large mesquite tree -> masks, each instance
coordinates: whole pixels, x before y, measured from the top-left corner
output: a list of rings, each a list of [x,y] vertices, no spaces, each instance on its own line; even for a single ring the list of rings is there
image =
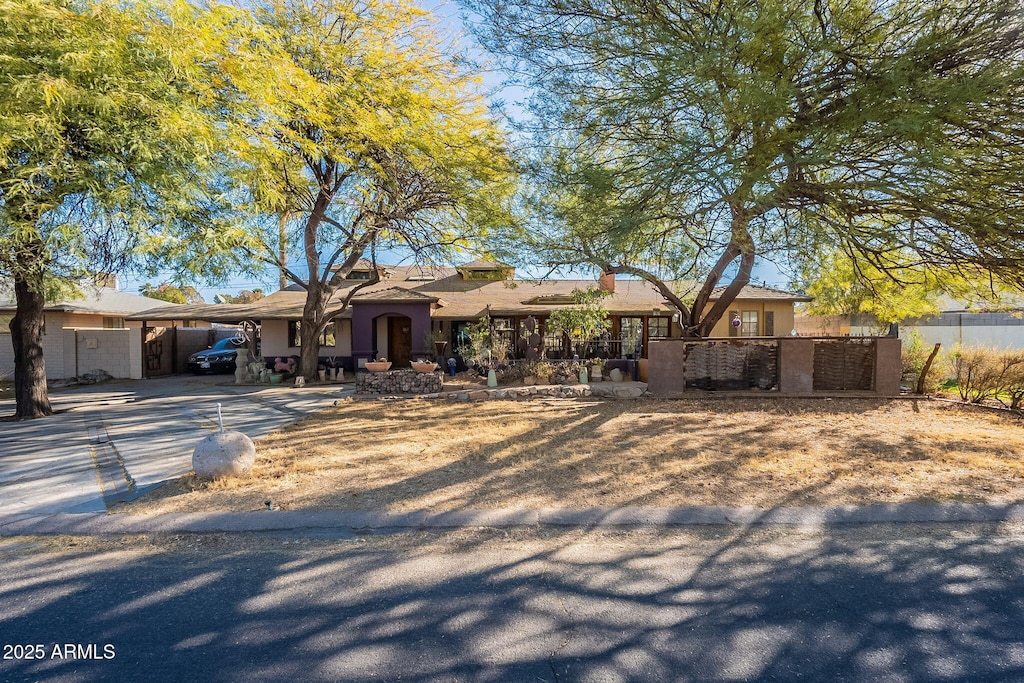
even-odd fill
[[[839,252],[876,273],[956,268],[967,279],[990,273],[1014,285],[1024,284],[1024,123],[1018,113],[1024,101],[1022,6],[1019,0],[860,0],[793,2],[786,0],[574,0],[466,0],[481,19],[477,32],[535,92],[530,124],[537,133],[536,203],[546,221],[533,241],[553,265],[584,262],[649,278],[679,307],[687,334],[707,335],[748,280],[757,254],[811,255],[820,249]],[[663,273],[699,273],[704,282],[685,301],[663,284]],[[713,290],[724,285],[713,304]]]
[[[174,17],[195,19],[198,11],[184,3],[162,7],[70,0],[0,0],[0,197],[0,273],[13,289],[17,307],[10,329],[14,349],[16,418],[31,418],[50,414],[42,340],[46,293],[76,288],[89,273],[120,270],[170,244],[189,245],[192,268],[213,273],[223,262],[217,259],[232,242],[230,231],[217,231],[215,218],[223,212],[212,173],[222,165],[216,120],[217,79],[211,79],[190,49],[216,33],[196,34],[198,23],[175,24]],[[203,14],[222,27],[236,12],[227,9]]]
[[[326,2],[274,0],[256,5],[253,17],[266,32],[268,44],[286,55],[291,63],[258,88],[243,89],[241,95],[253,106],[247,134],[252,144],[237,175],[255,212],[265,215],[266,232],[254,231],[246,247],[249,257],[278,268],[307,291],[302,318],[301,374],[316,377],[320,335],[333,318],[343,312],[359,288],[376,282],[373,278],[347,290],[342,299],[333,298],[361,258],[374,260],[378,250],[400,248],[436,256],[479,240],[489,228],[506,220],[513,171],[500,130],[477,92],[478,79],[464,59],[446,47],[428,14],[405,0],[330,0]],[[282,218],[288,217],[284,238],[302,255],[305,269],[285,262],[280,247]]]

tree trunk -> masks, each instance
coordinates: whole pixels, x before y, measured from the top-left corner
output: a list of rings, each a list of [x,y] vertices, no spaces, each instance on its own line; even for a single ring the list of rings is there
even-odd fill
[[[22,277],[15,276],[16,314],[10,324],[11,337],[14,353],[14,378],[16,406],[15,419],[26,419],[43,417],[54,413],[48,398],[45,364],[42,346],[45,300],[41,283],[31,283]]]
[[[748,229],[750,214],[742,202],[731,203],[732,222],[731,229],[732,236],[730,243],[707,279],[693,307],[693,315],[700,317],[697,329],[701,337],[709,337],[716,324],[727,311],[742,290],[749,282],[755,259],[754,243]],[[714,288],[721,278],[727,265],[738,257],[741,261],[736,275],[705,315],[703,308],[707,305]]]
[[[326,307],[326,300],[328,296],[318,278],[314,276],[310,277],[300,330],[301,337],[300,364],[299,372],[308,382],[318,379],[317,366],[318,368],[320,330]]]
[[[725,289],[710,310],[700,321],[699,331],[702,337],[708,337],[714,327],[736,299],[743,287],[749,283],[751,273],[755,258],[755,254],[751,251],[743,251],[740,255],[740,266],[736,276]]]
[[[934,360],[940,349],[941,345],[940,343],[936,343],[927,359],[919,376],[915,393],[919,395],[926,394],[927,377]]]

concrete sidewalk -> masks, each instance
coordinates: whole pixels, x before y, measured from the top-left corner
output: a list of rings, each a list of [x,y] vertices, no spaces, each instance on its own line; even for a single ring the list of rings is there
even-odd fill
[[[332,511],[328,510],[179,513],[152,515],[107,514],[0,515],[0,537],[27,535],[95,535],[144,533],[293,532],[298,536],[320,536],[411,531],[439,531],[463,528],[523,528],[530,527],[599,529],[670,528],[705,525],[776,526],[811,528],[855,524],[902,523],[966,523],[1024,521],[1024,504],[1004,505],[978,504],[931,504],[908,503],[864,506],[774,508],[699,506],[674,508],[647,508],[639,507],[567,509],[563,508],[472,510],[441,512]]]
[[[257,438],[280,428],[353,393],[352,385],[321,385],[302,388],[234,385],[228,375],[208,376],[178,376],[150,380],[122,381],[54,393],[50,400],[59,414],[40,420],[0,423],[0,515],[99,512],[191,470],[191,454],[199,440],[218,428],[217,406],[220,402],[225,427]],[[0,414],[14,413],[13,400],[0,401]]]

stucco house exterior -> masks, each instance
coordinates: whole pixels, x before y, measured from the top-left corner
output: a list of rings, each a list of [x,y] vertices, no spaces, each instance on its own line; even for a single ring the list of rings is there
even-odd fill
[[[103,369],[113,376],[125,378],[142,376],[142,322],[129,319],[131,315],[165,302],[118,290],[116,280],[111,278],[102,286],[86,285],[82,291],[82,297],[48,303],[44,309],[43,350],[48,380],[68,378],[96,369]],[[13,376],[14,357],[9,324],[16,312],[16,304],[9,292],[0,287],[0,377]],[[195,322],[172,316],[168,324],[194,327]],[[185,310],[176,304],[164,305],[169,310]]]
[[[679,335],[680,329],[675,311],[652,286],[641,280],[604,276],[599,280],[516,280],[514,267],[486,261],[475,261],[456,267],[377,266],[382,280],[356,293],[348,309],[335,319],[321,338],[320,358],[350,370],[360,368],[369,360],[385,356],[398,368],[419,357],[433,357],[435,340],[445,340],[449,355],[465,343],[468,326],[489,314],[495,337],[505,339],[514,356],[515,338],[530,315],[539,322],[541,335],[546,335],[545,322],[552,311],[573,306],[572,291],[599,286],[610,293],[601,302],[610,314],[611,328],[606,341],[606,351],[611,358],[644,358],[651,340]],[[260,326],[263,358],[299,355],[302,344],[300,320],[306,292],[293,285],[252,304],[188,305],[188,317],[223,323],[257,322]],[[712,333],[716,337],[789,335],[793,327],[795,302],[811,300],[807,296],[748,284]],[[150,326],[182,315],[178,310],[162,307],[134,314],[131,318]],[[370,264],[361,262],[335,297],[338,302],[355,286],[371,278]],[[548,354],[561,353],[561,340],[554,334],[545,337]],[[740,319],[738,327],[731,324],[732,318]]]

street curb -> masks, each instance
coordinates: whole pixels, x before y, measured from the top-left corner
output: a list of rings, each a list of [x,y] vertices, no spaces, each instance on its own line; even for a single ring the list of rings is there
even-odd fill
[[[907,503],[863,506],[773,508],[702,506],[671,508],[624,507],[620,508],[567,508],[462,510],[434,513],[423,511],[399,512],[373,511],[263,511],[135,515],[96,513],[0,516],[0,537],[31,535],[95,535],[157,533],[227,533],[332,530],[368,533],[394,531],[447,530],[469,528],[519,528],[534,527],[592,529],[665,528],[714,525],[817,527],[850,524],[996,522],[1024,519],[1024,504],[935,504]]]

